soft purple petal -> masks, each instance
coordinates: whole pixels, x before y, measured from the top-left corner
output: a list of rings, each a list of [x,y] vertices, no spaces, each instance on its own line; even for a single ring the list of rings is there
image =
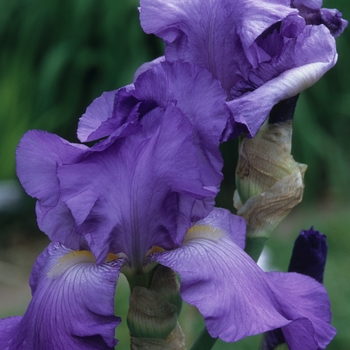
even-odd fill
[[[129,85],[117,90],[103,93],[100,97],[96,98],[86,110],[86,111],[79,120],[77,135],[80,141],[85,142],[97,140],[111,135],[116,132],[117,129],[123,125],[124,120],[120,119],[118,115],[122,114],[124,109],[127,109],[130,114],[129,118],[129,122],[137,120],[138,116],[137,108],[130,112],[130,110],[135,104],[135,100],[131,99],[130,101],[123,99],[124,105],[120,105],[118,99],[122,96],[129,93],[134,89],[133,85]],[[120,130],[119,134],[123,132]]]
[[[262,32],[273,24],[281,20],[289,14],[297,12],[288,6],[289,1],[257,1],[251,0],[239,1],[235,0],[209,1],[195,0],[191,1],[165,0],[141,0],[141,10],[140,17],[142,26],[146,33],[152,33],[164,39],[167,44],[166,51],[166,58],[171,60],[180,59],[195,63],[204,67],[220,80],[227,91],[233,86],[235,81],[240,80],[245,71],[257,62],[258,56],[249,53],[249,47]]]
[[[136,99],[142,102],[155,101],[156,105],[166,108],[172,104],[176,105],[189,119],[194,126],[195,136],[195,141],[197,148],[198,157],[203,168],[201,172],[204,183],[219,184],[222,179],[221,169],[223,165],[221,155],[218,147],[229,117],[229,112],[225,105],[227,95],[218,80],[214,79],[212,75],[204,69],[189,63],[179,62],[165,62],[159,61],[162,63],[155,63],[151,64],[149,69],[139,75],[135,82],[135,91],[133,95]]]
[[[291,0],[291,4],[292,6],[297,8],[306,7],[313,10],[317,10],[321,8],[322,4],[322,0]]]
[[[292,0],[292,7],[298,8],[300,15],[304,17],[307,23],[311,25],[317,25],[324,24],[328,28],[330,32],[335,38],[339,36],[344,30],[347,26],[349,22],[342,18],[342,13],[335,9],[321,8],[322,4],[322,0]]]
[[[75,144],[71,144],[65,140],[55,135],[43,131],[33,130],[26,133],[22,138],[16,151],[17,175],[22,185],[28,194],[38,199],[36,207],[38,225],[52,240],[61,242],[72,249],[80,249],[86,247],[86,243],[83,237],[77,234],[74,219],[66,205],[60,201],[60,187],[59,180],[57,176],[57,168],[64,164],[68,164],[76,162],[83,158],[88,150],[86,146]]]
[[[117,342],[114,338],[115,329],[120,322],[120,318],[114,316],[114,297],[116,284],[123,259],[115,260],[96,266],[94,256],[89,251],[72,251],[57,243],[50,245],[38,258],[34,266],[31,278],[31,284],[33,297],[23,318],[11,318],[0,321],[0,348],[11,350],[24,348],[30,350],[38,349],[42,350],[61,349],[73,350],[78,349],[113,349]]]
[[[192,64],[183,62],[165,62],[162,57],[140,67],[136,74],[134,85],[118,90],[115,96],[114,107],[109,118],[99,126],[95,125],[97,129],[88,136],[88,141],[97,137],[105,136],[112,134],[112,129],[121,128],[123,124],[142,122],[143,117],[153,109],[159,107],[166,109],[170,106],[176,106],[186,115],[194,127],[194,137],[203,183],[218,187],[222,179],[221,169],[223,165],[221,155],[218,147],[231,114],[225,104],[227,95],[219,81],[212,76],[207,70]],[[81,119],[81,123],[86,119],[87,113]],[[98,101],[103,102],[102,96]]]
[[[308,277],[297,273],[273,273],[268,273],[270,286],[274,289],[275,294],[278,299],[289,299],[289,302],[281,304],[279,310],[289,319],[297,321],[282,328],[287,343],[291,350],[307,350],[312,349],[316,350],[319,348],[324,349],[333,338],[336,332],[334,328],[330,325],[331,317],[330,305],[326,290],[323,285]],[[315,347],[307,347],[307,343],[315,343]],[[310,328],[312,327],[312,331],[305,332],[305,327]],[[306,320],[298,321],[298,318],[305,318]],[[298,295],[293,295],[296,290]]]
[[[304,318],[311,326],[303,330],[303,336],[312,342],[315,337],[321,345],[323,338],[330,339],[333,335],[333,329],[328,325],[329,319],[329,304],[327,295],[322,285],[305,276],[294,274],[265,274],[257,265],[231,238],[244,236],[244,226],[239,218],[232,215],[230,226],[231,234],[226,233],[221,220],[229,214],[223,214],[224,210],[215,210],[208,217],[191,228],[182,247],[168,252],[154,254],[151,258],[159,263],[172,269],[179,273],[181,280],[181,295],[185,301],[197,307],[204,317],[208,331],[213,336],[231,342],[256,334],[297,322],[304,323]]]
[[[6,345],[8,341],[13,335],[14,330],[23,317],[21,316],[11,316],[13,317],[3,318],[5,319],[0,319],[0,346],[2,346],[2,348]],[[3,348],[6,350],[12,350],[12,348]]]
[[[165,56],[161,56],[153,60],[154,61],[147,62],[143,64],[136,70],[134,74],[133,81],[135,82],[139,75],[140,75],[146,71],[153,68],[155,66],[156,66],[162,62],[165,62]]]
[[[334,66],[337,60],[333,37],[329,36],[325,27],[317,27],[307,26],[297,40],[284,51],[279,65],[272,67],[267,63],[260,65],[258,69],[252,70],[249,78],[251,86],[258,86],[257,88],[226,103],[235,119],[246,126],[245,132],[251,135],[254,135],[268,116],[273,106],[280,101],[294,96],[312,85],[320,79],[324,73]],[[310,55],[310,44],[314,44],[315,48]]]
[[[104,122],[110,118],[113,112],[115,98],[117,91],[112,91],[108,92],[105,92],[99,97],[94,100],[80,119],[77,134],[80,141],[84,142],[88,140],[90,134],[98,129],[102,125],[100,124]],[[106,136],[103,132],[101,137]],[[116,129],[112,129],[112,133],[113,131]]]
[[[343,19],[342,17],[342,13],[335,9],[321,9],[320,12],[320,22],[326,26],[330,31],[332,35],[336,38],[342,34],[345,29],[348,25],[348,21]]]
[[[165,111],[159,108],[149,112],[143,122],[141,131],[125,138],[116,139],[114,143],[102,151],[92,152],[79,163],[59,167],[57,171],[61,189],[62,200],[69,208],[76,222],[78,232],[84,236],[99,262],[104,259],[109,251],[125,253],[132,262],[133,267],[140,268],[146,252],[155,244],[168,249],[180,244],[192,221],[206,216],[213,206],[216,188],[204,188],[200,178],[195,148],[192,138],[192,127],[187,118],[175,107],[169,107]]]
[[[193,64],[182,62],[166,62],[162,57],[140,67],[137,72],[134,84],[103,95],[92,103],[80,120],[78,134],[82,141],[91,141],[104,137],[114,135],[127,127],[141,123],[144,116],[155,108],[160,107],[165,109],[171,106],[176,106],[186,115],[194,127],[194,139],[200,166],[202,179],[205,184],[218,187],[222,179],[221,169],[223,165],[221,155],[218,147],[230,117],[230,113],[225,104],[227,96],[220,82],[216,79],[205,69]]]

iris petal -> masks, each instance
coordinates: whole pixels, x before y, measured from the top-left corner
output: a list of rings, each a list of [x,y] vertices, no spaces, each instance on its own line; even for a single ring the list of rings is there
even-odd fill
[[[214,337],[219,337],[226,341],[233,342],[245,337],[288,325],[294,322],[298,322],[297,329],[311,342],[323,344],[330,341],[334,334],[333,328],[328,324],[330,320],[329,301],[324,287],[309,277],[296,274],[266,274],[257,265],[231,238],[237,237],[237,244],[244,233],[244,227],[238,217],[232,216],[230,228],[231,232],[227,233],[221,223],[224,216],[231,215],[223,210],[216,209],[206,219],[202,220],[198,226],[198,232],[204,225],[204,229],[188,240],[179,248],[172,251],[154,254],[151,258],[159,263],[172,269],[179,273],[181,280],[181,295],[185,301],[197,307],[204,317],[208,331]],[[300,326],[306,322],[309,326],[303,330]],[[211,236],[206,225],[210,225],[213,231]],[[221,235],[217,235],[217,230],[221,230]]]
[[[189,226],[193,215],[205,216],[209,209],[201,208],[202,213],[194,210],[196,202],[200,203],[208,196],[214,197],[216,193],[204,189],[200,179],[192,136],[192,127],[186,117],[175,107],[169,107],[165,112],[160,109],[155,109],[147,115],[148,121],[144,121],[142,132],[117,140],[102,152],[95,152],[79,163],[60,167],[58,171],[63,201],[67,204],[77,223],[78,231],[85,236],[92,250],[100,262],[110,250],[116,253],[124,252],[134,264],[140,266],[146,253],[152,246],[157,245],[168,249],[181,241]]]
[[[30,281],[33,297],[24,316],[0,320],[0,345],[1,349],[13,350],[22,348],[47,350],[56,349],[105,349],[113,349],[117,342],[114,338],[115,329],[120,322],[120,318],[114,316],[114,297],[116,284],[124,259],[115,260],[98,266],[91,252],[85,251],[73,251],[57,243],[52,243],[38,258],[34,266]]]
[[[39,228],[47,234],[52,240],[61,242],[72,249],[77,249],[86,248],[86,242],[83,236],[76,234],[76,225],[73,217],[66,204],[60,200],[60,193],[59,180],[57,176],[57,169],[64,164],[68,164],[72,162],[76,162],[83,158],[88,150],[85,145],[72,144],[65,140],[55,135],[43,131],[33,130],[26,133],[19,143],[16,154],[17,175],[20,180],[22,185],[28,194],[38,199],[36,206],[37,219]]]

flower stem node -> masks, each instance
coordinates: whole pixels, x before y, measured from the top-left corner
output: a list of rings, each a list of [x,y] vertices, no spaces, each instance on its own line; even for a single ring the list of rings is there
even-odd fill
[[[127,318],[128,325],[132,339],[132,349],[181,349],[180,344],[184,345],[184,337],[181,329],[177,321],[182,305],[182,300],[179,291],[179,284],[176,278],[176,274],[170,269],[159,264],[154,270],[152,281],[149,288],[142,286],[134,286],[130,296],[130,306]]]
[[[302,200],[304,185],[304,176],[307,166],[295,161],[291,153],[292,122],[289,120],[272,124],[266,123],[254,138],[250,139],[246,138],[241,141],[239,152],[239,158],[236,171],[236,180],[237,190],[234,197],[234,205],[238,211],[238,215],[244,217],[247,223],[247,237],[268,237],[273,230],[291,210],[295,206]]]

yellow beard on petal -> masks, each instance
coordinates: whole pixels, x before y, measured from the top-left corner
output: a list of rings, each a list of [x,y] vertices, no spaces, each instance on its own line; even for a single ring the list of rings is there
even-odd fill
[[[96,259],[91,251],[83,250],[82,251],[74,250],[65,255],[59,259],[58,259],[57,263],[53,265],[49,271],[48,270],[47,276],[51,278],[55,278],[60,276],[69,268],[77,264],[81,263],[85,263],[96,264]],[[107,257],[105,262],[109,262],[115,260],[119,258],[119,256],[115,254],[109,253]]]
[[[59,277],[61,275],[69,268],[79,263],[89,263],[93,264],[97,261],[91,251],[85,251],[87,250],[79,251],[75,250],[70,252],[59,259],[56,264],[51,267],[47,274],[48,277],[53,278]]]
[[[208,225],[194,225],[188,230],[184,240],[184,244],[185,243],[193,239],[207,239],[215,241],[221,240],[220,239],[225,236],[225,233],[220,229],[219,228]]]

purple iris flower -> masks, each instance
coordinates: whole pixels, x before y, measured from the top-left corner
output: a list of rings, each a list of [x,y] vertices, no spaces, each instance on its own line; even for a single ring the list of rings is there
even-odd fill
[[[269,114],[272,107],[280,101],[296,95],[313,84],[336,63],[337,57],[334,35],[339,35],[348,23],[341,19],[341,14],[335,10],[320,10],[321,1],[295,1],[285,0],[195,0],[186,3],[176,0],[141,0],[140,14],[141,24],[146,33],[152,33],[162,38],[166,42],[165,57],[168,61],[183,60],[204,67],[221,82],[227,94],[227,105],[233,118],[226,133],[233,138],[243,132],[249,136],[254,136]],[[305,7],[304,3],[315,5]],[[319,16],[320,20],[310,18]]]
[[[326,241],[326,236],[315,230],[311,226],[310,230],[302,230],[295,242],[288,270],[290,272],[297,272],[311,277],[323,284],[323,279],[327,255],[328,247]],[[266,333],[263,342],[261,349],[264,350],[273,350],[280,344],[286,343],[290,346],[293,341],[293,337],[288,329],[289,325],[281,329],[277,329]],[[322,346],[321,349],[326,348]]]
[[[37,259],[32,271],[30,282],[32,293],[32,299],[24,316],[11,317],[0,320],[0,348],[4,350],[33,349],[47,350],[58,349],[77,350],[113,349],[117,342],[114,338],[116,326],[120,323],[120,318],[114,316],[114,299],[116,283],[123,260],[114,260],[96,266],[94,256],[88,251],[74,251],[65,247],[58,243],[51,243]]]
[[[245,221],[226,210],[213,208],[213,200],[217,192],[218,176],[203,174],[206,169],[212,174],[220,172],[220,162],[214,162],[206,149],[198,151],[206,132],[212,136],[209,142],[218,143],[222,132],[217,126],[216,118],[207,118],[205,126],[195,127],[197,122],[180,99],[173,98],[178,92],[171,94],[160,88],[167,98],[159,100],[144,98],[136,85],[111,93],[105,94],[89,107],[80,124],[80,138],[86,131],[86,139],[92,132],[98,138],[111,134],[90,148],[83,145],[70,143],[55,135],[40,131],[30,131],[22,139],[17,151],[17,174],[27,193],[38,199],[36,208],[39,227],[54,241],[60,242],[70,249],[91,251],[97,261],[88,269],[107,269],[106,264],[112,264],[115,281],[120,270],[130,276],[145,273],[157,263],[173,269],[181,278],[181,295],[185,301],[197,307],[204,317],[208,331],[213,336],[231,342],[287,325],[302,338],[296,337],[293,349],[316,349],[329,343],[334,335],[334,330],[329,324],[330,313],[328,296],[323,286],[310,278],[299,274],[264,273],[244,251],[245,233]],[[66,305],[76,290],[80,290],[69,276],[81,273],[75,280],[87,280],[84,271],[78,264],[64,271],[66,262],[62,259],[42,270],[43,285],[52,284],[51,278],[67,270],[62,288],[67,294],[57,295],[53,304],[47,295],[38,288],[33,292],[33,301],[24,318],[32,321],[33,328],[41,319],[57,318],[61,324],[71,324],[73,317],[85,317],[83,311],[76,316],[71,313],[57,315],[52,305]],[[104,332],[111,327],[96,317],[90,324]],[[95,304],[100,302],[92,290],[87,308],[94,310]],[[82,341],[88,343],[92,338],[81,330]],[[115,262],[104,263],[111,252],[116,256]],[[7,332],[7,325],[11,319],[3,320],[3,333]],[[154,70],[148,70],[137,79],[154,74]],[[157,66],[171,69],[180,63]],[[144,93],[154,94],[146,83]],[[25,323],[19,323],[15,331],[20,332]],[[108,349],[109,344],[99,345],[94,348]],[[76,337],[76,332],[66,332],[67,337]],[[204,115],[209,111],[198,106],[198,110]],[[39,280],[35,268],[32,280]],[[6,338],[13,342],[14,332]],[[51,332],[43,326],[39,332]],[[40,308],[45,300],[48,308]],[[318,344],[313,347],[304,347],[308,344]],[[106,284],[99,280],[101,289]]]

